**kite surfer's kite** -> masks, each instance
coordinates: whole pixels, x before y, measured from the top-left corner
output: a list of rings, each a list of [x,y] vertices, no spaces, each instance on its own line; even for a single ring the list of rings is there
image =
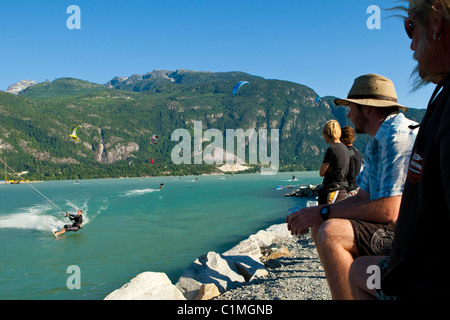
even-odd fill
[[[71,127],[73,128],[71,129],[72,131],[70,135],[71,138],[75,141],[79,141],[79,139],[76,134],[77,128],[82,126],[76,125]]]
[[[236,95],[237,92],[240,88],[242,86],[245,84],[249,84],[249,85],[251,84],[247,81],[240,81],[237,83],[236,84],[233,89],[233,95]]]
[[[318,96],[315,100],[315,106],[318,106],[321,101],[321,98],[319,97]]]
[[[151,142],[156,145],[157,144],[158,136],[159,135],[153,134],[151,137]]]

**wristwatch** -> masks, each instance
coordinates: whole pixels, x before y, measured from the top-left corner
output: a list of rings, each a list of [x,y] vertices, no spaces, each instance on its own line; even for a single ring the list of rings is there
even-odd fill
[[[320,214],[323,221],[324,221],[328,220],[330,213],[330,206],[325,206],[320,209]]]

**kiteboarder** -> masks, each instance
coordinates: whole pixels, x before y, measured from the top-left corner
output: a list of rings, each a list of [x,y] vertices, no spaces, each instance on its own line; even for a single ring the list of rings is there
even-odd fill
[[[73,231],[75,232],[82,228],[82,224],[83,220],[82,210],[78,210],[77,214],[73,215],[66,212],[66,216],[74,223],[72,225],[66,224],[58,233],[56,229],[53,232],[56,238],[59,235],[69,231]]]
[[[159,191],[163,188],[164,184],[164,183],[163,181],[160,185],[159,189],[157,190]]]

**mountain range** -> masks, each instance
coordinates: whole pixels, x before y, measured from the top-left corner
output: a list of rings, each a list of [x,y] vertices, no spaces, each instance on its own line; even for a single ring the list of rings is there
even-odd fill
[[[268,79],[242,72],[206,72],[183,70],[156,70],[143,74],[135,74],[128,77],[115,77],[105,84],[98,84],[74,78],[64,78],[38,83],[29,80],[10,87],[10,92],[0,92],[0,157],[7,160],[8,165],[17,172],[28,171],[26,178],[37,180],[176,175],[194,175],[217,172],[217,164],[173,164],[170,153],[179,142],[170,140],[175,129],[187,129],[194,137],[194,122],[201,122],[203,130],[216,129],[225,134],[227,129],[256,129],[279,129],[279,162],[281,171],[318,170],[327,146],[321,132],[326,120],[337,119],[342,126],[350,125],[345,108],[333,104],[335,97],[325,96],[316,104],[317,93],[307,86],[287,81]],[[421,109],[411,109],[406,116],[420,122],[425,112]],[[355,145],[362,151],[369,137],[365,135],[358,135]],[[249,85],[242,86],[236,94],[231,93],[237,81],[249,81]],[[72,127],[77,125],[78,142],[70,137]],[[261,169],[259,165],[253,165],[248,172],[255,172]],[[150,138],[155,134],[159,137],[155,145]],[[203,150],[210,142],[204,141],[202,145]]]

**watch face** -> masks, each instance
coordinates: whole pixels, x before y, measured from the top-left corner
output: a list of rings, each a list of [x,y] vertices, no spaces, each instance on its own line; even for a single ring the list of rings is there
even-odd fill
[[[322,220],[324,221],[328,220],[330,212],[330,207],[328,206],[324,206],[326,207],[321,208],[320,212]]]

